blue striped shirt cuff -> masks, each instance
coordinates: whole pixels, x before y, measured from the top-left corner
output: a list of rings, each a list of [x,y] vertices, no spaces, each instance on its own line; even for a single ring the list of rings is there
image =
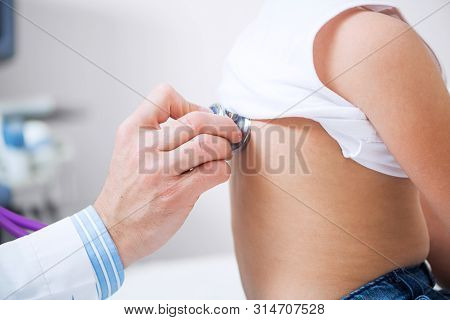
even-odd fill
[[[105,299],[109,297],[117,291],[123,283],[124,279],[124,268],[117,249],[110,235],[103,222],[94,208],[90,206],[70,217],[82,241],[97,278],[97,292],[100,299]]]

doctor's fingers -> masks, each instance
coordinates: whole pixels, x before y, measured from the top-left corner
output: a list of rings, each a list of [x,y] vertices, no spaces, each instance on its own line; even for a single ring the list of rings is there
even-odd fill
[[[185,115],[177,121],[174,121],[166,126],[163,126],[158,132],[158,142],[157,140],[158,149],[165,151],[172,150],[178,147],[197,136],[201,134],[207,134],[221,137],[227,139],[232,143],[236,143],[240,141],[242,137],[241,131],[230,118],[216,115],[212,113],[202,112],[193,112]]]
[[[130,129],[144,127],[155,128],[159,128],[159,124],[163,123],[168,120],[169,117],[177,119],[188,113],[195,111],[201,111],[208,112],[206,109],[190,102],[185,99],[174,89],[170,85],[162,84],[152,90],[148,96],[130,116],[125,120],[124,125]]]
[[[207,134],[200,134],[177,148],[173,150],[163,153],[164,163],[168,165],[169,174],[174,175],[179,175],[210,161],[231,159],[232,153],[230,142],[224,138]]]
[[[212,161],[202,164],[191,171],[184,174],[185,176],[180,182],[179,189],[185,197],[189,195],[193,198],[189,200],[196,201],[201,194],[218,185],[227,181],[231,174],[231,167],[223,160],[218,160],[216,161]]]

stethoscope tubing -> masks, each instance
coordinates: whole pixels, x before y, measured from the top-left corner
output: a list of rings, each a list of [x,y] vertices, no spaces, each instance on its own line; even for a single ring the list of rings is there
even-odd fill
[[[29,234],[26,230],[35,231],[39,230],[47,226],[44,223],[22,216],[11,211],[3,207],[0,207],[0,226],[5,229],[8,233],[17,238],[25,236]]]

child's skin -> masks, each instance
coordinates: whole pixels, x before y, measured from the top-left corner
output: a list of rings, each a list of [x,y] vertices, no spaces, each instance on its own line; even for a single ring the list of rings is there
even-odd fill
[[[237,257],[246,294],[250,298],[320,299],[341,297],[371,280],[394,269],[420,263],[428,257],[437,278],[444,285],[450,285],[450,154],[450,97],[435,62],[420,37],[399,20],[382,14],[355,9],[340,15],[327,24],[317,35],[314,50],[315,67],[321,80],[327,87],[363,110],[410,179],[396,178],[367,169],[349,159],[344,159],[337,143],[315,122],[299,118],[270,121],[252,121],[254,126],[263,128],[255,131],[246,150],[233,159],[233,171],[231,185],[234,235]],[[311,173],[306,175],[297,162],[295,175],[287,171],[276,173],[267,172],[271,159],[288,156],[292,148],[292,143],[263,133],[275,125],[287,134],[293,130],[299,135],[310,126],[302,151]],[[256,161],[259,169],[257,175],[245,175],[242,170],[251,162]],[[370,57],[335,80],[329,81],[369,55]],[[376,53],[372,53],[401,33],[400,37]],[[428,228],[422,208],[422,204],[428,221]],[[420,197],[428,200],[421,204]]]

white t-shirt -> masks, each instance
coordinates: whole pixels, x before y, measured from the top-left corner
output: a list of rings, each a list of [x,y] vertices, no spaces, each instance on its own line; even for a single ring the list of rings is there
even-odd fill
[[[400,10],[394,1],[358,1],[322,0],[313,2],[302,0],[268,0],[257,17],[239,37],[228,57],[224,69],[223,80],[219,88],[220,102],[228,109],[250,119],[269,119],[285,117],[301,117],[317,121],[341,147],[344,157],[350,158],[362,165],[373,170],[396,177],[408,177],[389,151],[364,113],[357,107],[324,86],[318,77],[313,62],[313,45],[317,32],[332,18],[349,9],[363,6],[371,10],[382,12],[404,20]]]

